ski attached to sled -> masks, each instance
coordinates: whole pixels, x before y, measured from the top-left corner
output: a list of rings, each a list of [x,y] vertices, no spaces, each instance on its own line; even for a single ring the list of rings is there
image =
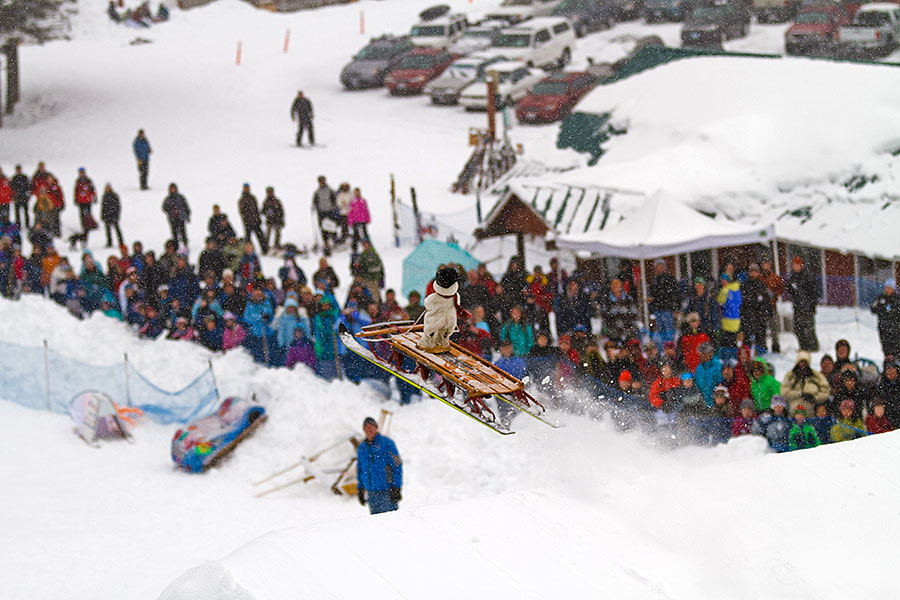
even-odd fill
[[[544,419],[544,407],[524,390],[524,383],[482,358],[453,343],[447,352],[433,353],[420,349],[418,343],[422,337],[422,326],[406,322],[393,322],[371,325],[363,329],[358,336],[369,348],[364,347],[343,324],[339,327],[341,340],[349,350],[430,396],[439,400],[504,436],[513,432],[503,423],[484,401],[492,397],[553,427],[558,426]],[[416,366],[410,371],[402,366],[406,359],[411,359]]]

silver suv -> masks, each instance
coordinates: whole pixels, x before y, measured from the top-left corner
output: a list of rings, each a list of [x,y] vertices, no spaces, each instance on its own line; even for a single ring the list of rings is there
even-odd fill
[[[395,65],[404,53],[416,47],[408,36],[396,36],[386,35],[378,38],[372,38],[367,46],[354,56],[352,61],[344,67],[340,75],[340,80],[346,89],[358,89],[383,86],[386,75]]]

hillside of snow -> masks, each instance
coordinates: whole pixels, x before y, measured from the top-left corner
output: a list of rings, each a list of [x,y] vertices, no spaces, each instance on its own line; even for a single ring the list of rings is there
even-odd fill
[[[531,598],[604,589],[626,598],[794,598],[803,593],[822,598],[890,598],[893,590],[879,577],[849,577],[846,573],[889,572],[893,541],[900,532],[893,466],[900,457],[900,434],[894,433],[790,455],[769,455],[764,441],[745,437],[725,446],[663,451],[655,439],[568,414],[557,415],[567,426],[556,431],[526,417],[517,418],[515,436],[500,437],[432,400],[401,407],[365,386],[322,382],[306,371],[268,370],[253,364],[242,351],[215,356],[192,344],[169,341],[141,341],[125,326],[99,315],[80,322],[55,305],[37,298],[0,303],[5,340],[46,340],[55,351],[91,364],[112,364],[125,353],[148,379],[175,389],[199,373],[211,357],[222,396],[257,394],[270,419],[219,466],[200,476],[176,470],[168,454],[175,427],[143,422],[133,429],[135,442],[107,441],[95,450],[76,437],[69,417],[22,408],[0,393],[0,472],[6,492],[0,497],[0,564],[17,576],[4,581],[4,598],[108,598],[270,600],[309,596],[351,599],[364,587],[372,598],[457,597],[460,593],[501,598]],[[389,433],[397,442],[405,463],[404,499],[399,513],[372,517],[351,498],[333,496],[327,482],[313,480],[258,499],[253,482],[358,432],[363,417],[382,408],[395,412]],[[846,335],[860,354],[873,356],[878,344],[869,321],[855,322],[852,310],[821,310],[819,332],[824,349]],[[348,442],[321,460],[341,466],[353,453]],[[790,361],[776,358],[777,370],[783,374]]]
[[[367,386],[322,382],[304,370],[262,370],[241,351],[215,356],[192,343],[140,340],[125,326],[97,315],[80,322],[46,299],[27,297],[16,303],[0,300],[0,344],[42,345],[95,366],[118,363],[125,352],[138,370],[159,386],[176,390],[200,374],[210,359],[223,397],[256,395],[269,414],[269,420],[222,465],[198,477],[176,470],[168,453],[175,428],[139,423],[133,444],[111,441],[94,450],[76,437],[68,417],[22,408],[12,390],[0,390],[0,597],[48,600],[95,598],[261,600],[306,597],[557,597],[567,593],[635,598],[888,598],[895,595],[879,574],[890,575],[900,496],[894,478],[899,433],[787,456],[768,455],[759,440],[745,439],[717,448],[662,452],[656,440],[573,415],[557,415],[567,426],[557,431],[521,416],[514,436],[500,437],[433,400],[401,407]],[[308,205],[318,174],[361,187],[373,213],[372,235],[386,265],[388,286],[400,287],[401,262],[412,247],[392,248],[388,176],[396,175],[398,195],[407,200],[412,185],[424,210],[447,213],[441,235],[472,231],[475,200],[446,191],[469,155],[468,128],[484,126],[485,115],[431,106],[427,98],[392,98],[382,89],[348,93],[339,87],[338,70],[373,34],[407,31],[423,4],[415,0],[374,0],[286,15],[262,12],[236,0],[221,0],[198,10],[173,10],[171,21],[145,30],[109,24],[102,5],[82,2],[68,41],[21,47],[22,101],[0,130],[0,164],[7,173],[19,162],[31,173],[40,159],[60,178],[68,205],[62,220],[69,233],[78,226],[70,190],[81,165],[100,187],[109,181],[122,196],[124,237],[159,251],[170,232],[160,208],[168,182],[176,181],[194,209],[188,232],[196,260],[212,205],[219,202],[240,230],[236,201],[244,181],[258,194],[273,184],[287,211],[286,239],[302,246],[314,243]],[[395,413],[390,431],[405,461],[404,499],[399,513],[372,518],[356,501],[332,495],[328,482],[313,480],[257,500],[253,482],[360,431],[361,420],[385,407]],[[708,141],[684,138],[680,114],[671,111],[655,122],[645,149],[622,146],[621,168],[657,168],[676,148],[712,161],[712,181],[761,186],[751,173],[757,164],[774,164],[724,137],[728,119],[706,133]],[[879,356],[871,315],[823,309],[818,318],[823,350],[847,336],[861,356]],[[628,44],[622,37],[656,31],[671,44],[679,26],[630,23],[580,40],[575,65]],[[583,165],[583,157],[554,149],[557,127],[513,127],[512,139],[543,160],[559,165]],[[303,151],[292,146],[295,130],[287,111],[299,88],[315,103],[318,148]],[[149,192],[139,192],[130,140],[144,127],[153,147]],[[834,109],[823,131],[838,131],[846,115],[865,112],[844,103],[866,97],[845,91],[820,95]],[[868,116],[894,119],[897,87],[886,79]],[[828,163],[849,165],[879,152],[868,135]],[[751,38],[728,43],[735,50],[756,42],[777,46],[784,26],[754,27]],[[499,271],[513,244],[478,245],[474,254]],[[605,89],[613,95],[628,84],[652,96],[661,69]],[[732,124],[754,149],[759,126],[746,102],[746,116]],[[784,335],[784,355],[773,360],[780,374],[790,367],[797,342]],[[336,293],[346,297],[348,252],[339,252],[331,260],[345,284]],[[475,12],[495,5],[492,0],[451,0],[453,8]],[[801,174],[813,161],[776,148]],[[528,264],[547,264],[546,249],[528,246]],[[329,464],[341,465],[353,454],[348,443],[330,455]],[[673,104],[697,94],[671,80]],[[89,248],[105,264],[102,233],[93,233]],[[309,255],[300,264],[310,276],[319,257]],[[264,256],[263,271],[273,275],[279,260]],[[238,41],[242,49],[241,66],[234,65]],[[281,52],[290,29],[290,51]],[[359,33],[361,10],[367,33]],[[725,76],[711,68],[704,77]]]

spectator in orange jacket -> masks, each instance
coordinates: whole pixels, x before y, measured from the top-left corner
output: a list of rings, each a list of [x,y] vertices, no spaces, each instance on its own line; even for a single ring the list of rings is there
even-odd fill
[[[662,409],[666,412],[670,412],[678,407],[674,406],[675,400],[675,395],[672,390],[678,390],[681,385],[681,378],[674,375],[671,365],[666,362],[661,365],[660,374],[657,378],[651,385],[649,396],[650,403],[657,409]]]

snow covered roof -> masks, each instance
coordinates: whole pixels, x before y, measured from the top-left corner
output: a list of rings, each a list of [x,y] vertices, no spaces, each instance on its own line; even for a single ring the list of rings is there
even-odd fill
[[[560,236],[557,240],[558,248],[589,251],[607,255],[638,259],[645,259],[690,252],[705,249],[767,242],[774,238],[773,226],[759,227],[711,218],[660,191],[649,198],[637,209],[613,226],[601,231],[591,231]]]
[[[647,71],[614,84],[595,88],[575,109],[590,114],[612,113],[611,122],[628,133],[610,138],[597,165],[508,184],[511,189],[529,190],[554,189],[554,199],[544,211],[547,191],[532,200],[564,236],[597,228],[597,219],[568,213],[584,211],[584,203],[594,200],[590,190],[611,190],[607,222],[613,222],[637,208],[641,200],[662,189],[704,213],[747,224],[775,223],[778,239],[890,259],[900,259],[900,237],[894,233],[900,224],[900,213],[896,207],[900,160],[891,154],[900,147],[900,69],[890,66],[810,60],[717,56],[682,59]],[[555,199],[581,187],[589,190],[579,209],[568,203],[557,221],[561,201]]]

